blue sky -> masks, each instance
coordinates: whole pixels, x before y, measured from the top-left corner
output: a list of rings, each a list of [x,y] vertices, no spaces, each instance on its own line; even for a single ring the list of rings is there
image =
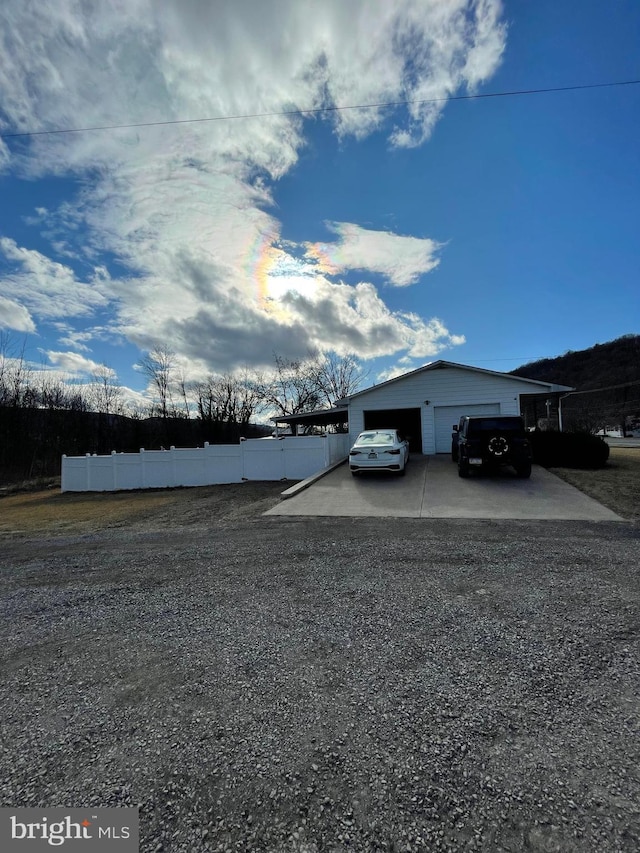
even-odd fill
[[[133,398],[144,396],[146,380],[135,364],[158,344],[173,349],[185,378],[272,364],[274,354],[302,358],[311,349],[360,355],[372,380],[384,379],[438,358],[499,370],[640,331],[640,239],[640,85],[449,102],[450,97],[640,79],[640,4],[633,0],[535,1],[394,0],[217,2],[132,0],[124,4],[7,0],[0,12],[0,328],[38,370],[53,371],[76,383],[88,382],[102,364]],[[255,114],[270,116],[66,134],[11,136],[23,132]],[[283,116],[282,111],[412,101],[406,106]]]

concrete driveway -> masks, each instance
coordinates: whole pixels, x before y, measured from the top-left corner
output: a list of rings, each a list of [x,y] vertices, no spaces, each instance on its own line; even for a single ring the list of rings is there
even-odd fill
[[[412,456],[405,477],[383,474],[368,474],[353,478],[346,464],[337,468],[288,500],[283,501],[268,511],[266,515],[383,517],[513,519],[623,521],[618,515],[541,467],[535,465],[530,480],[517,479],[510,468],[494,476],[473,476],[462,480],[449,456],[436,456]]]

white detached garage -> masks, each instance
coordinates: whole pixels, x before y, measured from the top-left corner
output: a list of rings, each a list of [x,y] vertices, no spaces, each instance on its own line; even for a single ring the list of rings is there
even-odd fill
[[[450,452],[452,425],[457,423],[462,415],[519,415],[521,411],[521,396],[570,391],[570,387],[444,361],[437,361],[355,394],[338,403],[348,407],[349,432],[352,441],[362,430],[379,427],[391,427],[399,429],[410,438],[412,451],[429,454]]]

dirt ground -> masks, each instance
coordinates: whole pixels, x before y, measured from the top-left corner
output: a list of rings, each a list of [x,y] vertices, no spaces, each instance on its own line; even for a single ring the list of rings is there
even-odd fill
[[[265,511],[280,500],[280,495],[287,485],[279,482],[250,482],[245,483],[192,488],[130,491],[111,493],[61,493],[59,486],[37,491],[22,491],[0,498],[0,535],[17,536],[36,534],[88,534],[104,528],[160,529],[177,525],[193,528],[207,528],[214,520],[217,525],[224,525],[243,517],[253,517]]]

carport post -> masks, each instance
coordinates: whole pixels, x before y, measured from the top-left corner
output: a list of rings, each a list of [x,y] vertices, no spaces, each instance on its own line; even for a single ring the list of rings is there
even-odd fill
[[[562,402],[566,397],[570,396],[573,392],[569,392],[569,393],[559,397],[558,400],[558,421],[559,431],[563,433],[562,409]]]

